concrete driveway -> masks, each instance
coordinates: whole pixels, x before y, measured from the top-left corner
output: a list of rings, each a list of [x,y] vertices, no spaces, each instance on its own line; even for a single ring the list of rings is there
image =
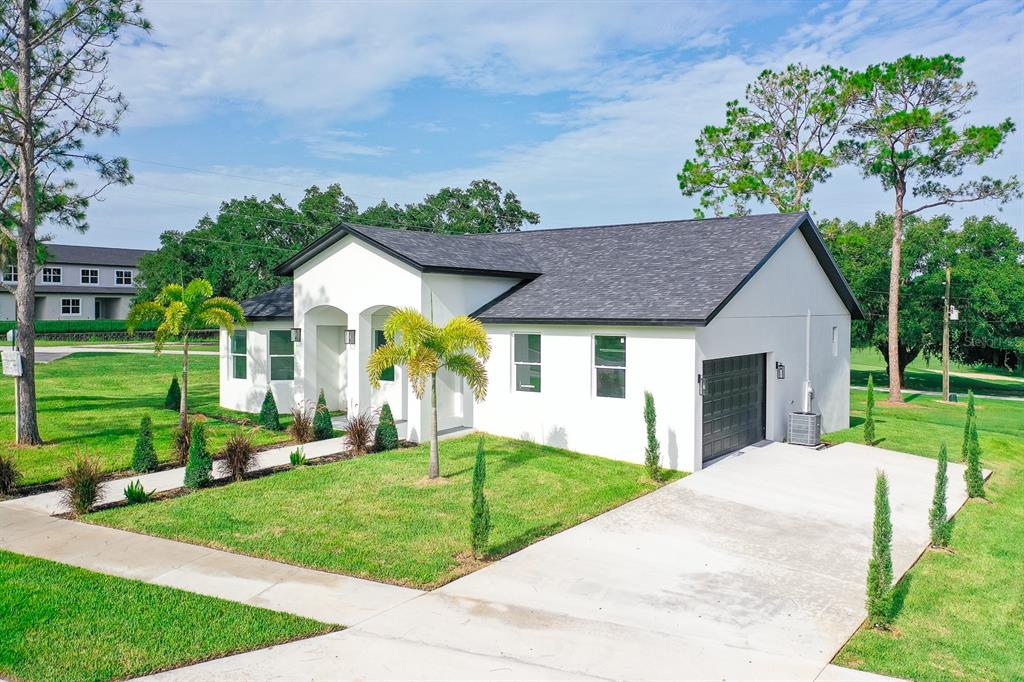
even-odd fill
[[[830,660],[864,618],[864,585],[870,542],[874,477],[877,468],[888,472],[892,493],[895,573],[902,576],[928,543],[927,516],[935,469],[933,460],[851,444],[820,451],[775,443],[752,447],[695,475],[534,545],[488,567],[335,634],[214,661],[159,676],[176,679],[244,678],[465,679],[797,680],[840,679],[841,671],[825,670]],[[958,509],[966,498],[960,465],[950,465],[950,510]]]

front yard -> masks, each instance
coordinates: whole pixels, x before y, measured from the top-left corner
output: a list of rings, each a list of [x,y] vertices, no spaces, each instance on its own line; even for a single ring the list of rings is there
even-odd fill
[[[0,550],[0,659],[0,676],[23,680],[103,680],[133,677],[216,657],[267,646],[339,629],[316,621],[174,589],[104,575],[61,564]]]
[[[956,516],[951,553],[928,551],[902,581],[907,593],[890,634],[862,628],[835,658],[837,664],[903,678],[919,680],[999,680],[1024,679],[1024,584],[1020,574],[1024,561],[1024,402],[979,399],[977,403],[979,435],[983,450],[983,464],[994,471],[985,488],[992,503],[971,502]],[[942,404],[936,396],[909,396],[906,407],[877,406],[877,436],[883,440],[877,446],[935,458],[941,441],[948,445],[952,461],[958,461],[966,407]],[[861,440],[865,392],[854,390],[852,400],[854,428],[825,436],[831,442]]]
[[[1024,397],[1024,374],[1007,372],[1004,368],[980,367],[951,363],[950,387],[952,392],[961,393],[964,400],[968,389],[983,395]],[[851,351],[851,383],[855,386],[866,386],[869,374],[873,375],[875,385],[881,388],[888,385],[885,362],[880,352],[873,348],[856,348]],[[941,359],[918,356],[905,370],[905,389],[939,392],[942,386]]]
[[[177,412],[162,408],[171,376],[181,371],[181,357],[176,355],[82,353],[37,366],[38,417],[44,446],[11,448],[26,485],[58,480],[77,452],[92,454],[100,459],[105,471],[121,471],[129,468],[141,417],[148,414],[153,420],[155,446],[161,462],[172,461],[171,438],[178,419]],[[218,406],[218,357],[193,355],[190,359],[190,410],[215,415],[227,413]],[[0,377],[0,447],[10,447],[14,439],[14,389],[12,377]],[[208,429],[211,450],[219,448],[228,436],[239,429],[238,425],[210,419]],[[256,437],[258,445],[287,440],[286,434],[258,431]],[[286,413],[289,406],[280,406],[282,413]]]
[[[477,439],[476,435],[441,443],[442,480],[426,481],[428,446],[369,455],[351,460],[301,468],[159,502],[101,511],[87,516],[87,521],[315,568],[416,587],[434,587],[480,567],[470,554],[471,482]],[[493,526],[487,558],[499,558],[656,488],[643,467],[515,440],[487,436],[487,493]],[[668,472],[670,481],[681,476],[676,472]]]

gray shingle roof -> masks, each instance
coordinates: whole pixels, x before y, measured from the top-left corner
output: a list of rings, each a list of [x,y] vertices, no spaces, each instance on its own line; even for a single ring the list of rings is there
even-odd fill
[[[277,288],[243,301],[241,303],[246,319],[256,321],[262,320],[293,319],[293,283],[287,283]]]
[[[45,247],[49,255],[46,263],[59,264],[74,264],[91,265],[136,267],[140,258],[151,251],[138,249],[51,244],[47,243]]]

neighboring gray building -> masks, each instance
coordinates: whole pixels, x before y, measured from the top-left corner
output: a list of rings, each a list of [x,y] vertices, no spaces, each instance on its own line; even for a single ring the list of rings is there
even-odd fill
[[[39,267],[36,277],[35,315],[37,320],[81,320],[104,319],[122,320],[127,317],[131,299],[135,295],[139,259],[149,251],[137,249],[45,244],[49,256],[45,265]],[[0,289],[0,320],[14,320],[14,297],[10,292],[17,284],[18,274],[16,266],[8,265],[0,275],[5,287]]]

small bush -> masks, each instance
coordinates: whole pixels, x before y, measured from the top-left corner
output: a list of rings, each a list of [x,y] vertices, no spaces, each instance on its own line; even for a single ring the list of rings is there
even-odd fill
[[[313,423],[314,417],[315,405],[307,401],[300,405],[295,406],[292,410],[292,424],[288,427],[288,431],[292,438],[299,443],[308,443],[314,439]]]
[[[891,553],[892,535],[892,528],[887,477],[884,472],[879,471],[876,476],[876,486],[874,503],[873,539],[871,556],[869,563],[867,578],[867,596],[866,603],[870,626],[885,630],[891,621],[891,590],[893,574]]]
[[[101,487],[101,466],[99,460],[91,456],[80,454],[67,470],[62,481],[63,489],[63,502],[77,515],[83,515],[91,509],[100,497]]]
[[[480,437],[478,444],[472,482],[472,507],[471,540],[474,555],[479,558],[485,555],[491,528],[491,522],[489,514],[489,506],[485,496],[484,489],[486,478],[486,468],[484,444],[484,438]]]
[[[863,439],[865,444],[874,445],[876,438],[876,434],[874,416],[874,407],[875,403],[873,375],[869,373],[867,387],[867,393]]]
[[[178,465],[187,465],[191,442],[191,435],[192,421],[187,419],[186,426],[184,429],[179,426],[175,427],[172,433],[173,444],[172,445],[177,461]]]
[[[661,480],[660,461],[660,444],[656,435],[656,414],[653,394],[645,390],[644,397],[644,415],[647,443],[645,454],[645,465],[652,480],[657,481]]]
[[[229,476],[235,481],[243,480],[244,474],[256,464],[256,451],[251,434],[240,430],[229,437],[222,451],[222,458],[220,462],[221,472]]]
[[[962,459],[966,466],[964,476],[968,495],[972,498],[985,498],[983,471],[981,467],[981,447],[976,425],[977,420],[974,393],[969,390],[967,412],[962,449]]]
[[[212,460],[207,449],[204,424],[200,421],[195,421],[192,426],[191,430],[189,454],[184,480],[184,485],[191,488],[198,488],[206,484],[210,481],[212,469]]]
[[[164,407],[169,410],[176,411],[180,410],[181,391],[177,376],[175,374],[172,379],[165,397]]]
[[[368,413],[364,412],[348,418],[348,425],[346,429],[346,438],[350,452],[354,455],[361,455],[369,452],[372,445],[375,431],[375,426],[371,417]]]
[[[124,494],[126,499],[129,504],[136,504],[148,502],[156,491],[145,491],[140,480],[137,479],[124,488]]]
[[[8,455],[0,454],[0,494],[5,495],[10,495],[21,480],[21,475],[12,455]]]
[[[297,448],[290,453],[290,462],[292,466],[296,467],[305,465],[307,463],[307,459],[302,449],[303,448]]]
[[[933,501],[929,514],[929,525],[931,533],[931,543],[933,547],[943,548],[948,546],[951,538],[951,522],[947,517],[946,499],[948,480],[947,469],[948,455],[946,446],[944,442],[940,448],[938,456]]]
[[[380,411],[377,425],[374,437],[374,450],[380,452],[392,450],[398,447],[399,441],[397,429],[391,408],[386,401]]]
[[[321,390],[319,396],[314,415],[313,424],[314,440],[324,440],[334,437],[334,430],[331,421],[331,416],[326,401],[323,390]]]
[[[280,418],[278,408],[272,392],[268,387],[261,408],[259,416],[259,424],[264,428],[275,431],[281,431]]]
[[[132,469],[139,473],[154,471],[158,468],[158,461],[153,442],[152,419],[147,415],[141,418],[139,432],[133,453],[132,464]]]

